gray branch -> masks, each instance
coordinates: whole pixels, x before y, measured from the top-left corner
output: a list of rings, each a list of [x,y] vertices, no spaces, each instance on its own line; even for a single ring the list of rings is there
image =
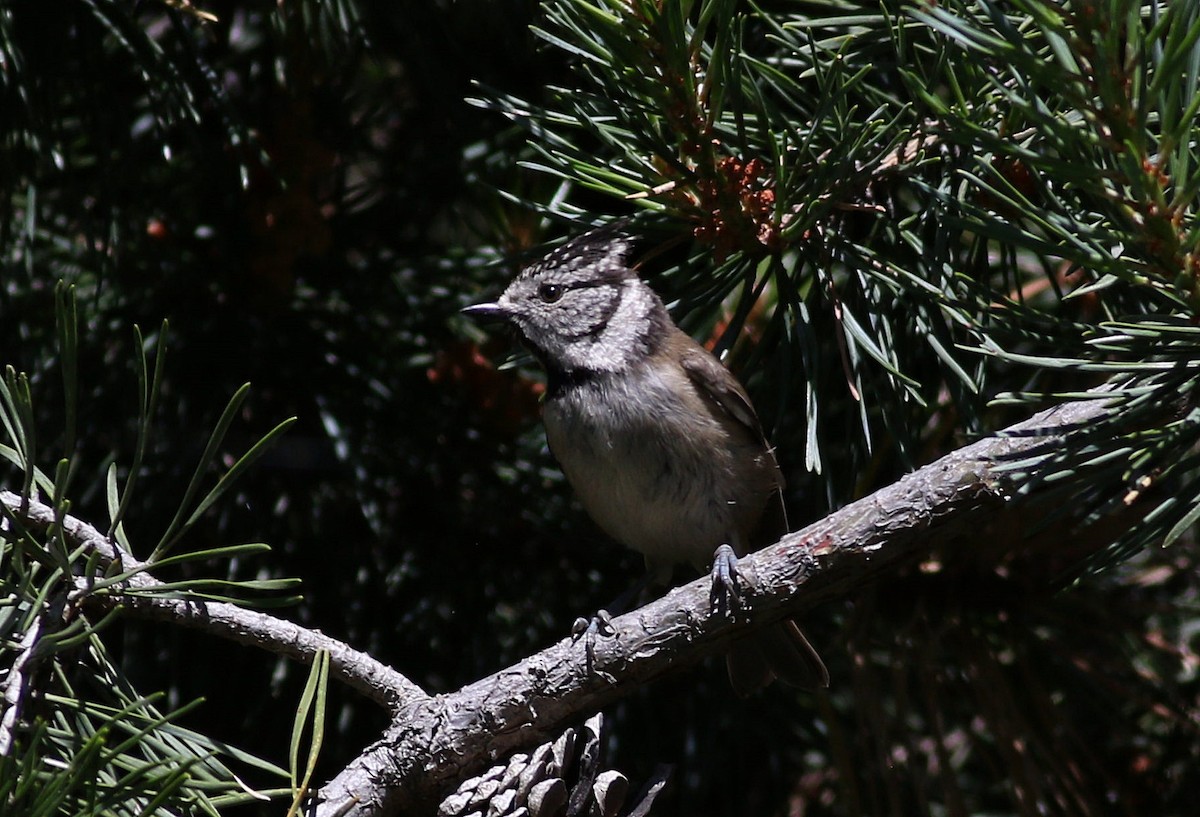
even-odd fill
[[[4,706],[3,713],[0,717],[0,756],[6,756],[11,752],[15,742],[17,726],[32,686],[32,678],[44,656],[44,651],[39,649],[45,637],[58,631],[62,626],[63,613],[66,603],[66,594],[60,592],[38,613],[22,637],[17,653],[1,686],[4,692],[2,699]]]
[[[743,602],[733,618],[712,611],[707,577],[674,590],[651,604],[613,620],[615,634],[587,644],[566,639],[521,662],[450,694],[410,702],[400,710],[387,731],[320,791],[315,813],[318,817],[383,815],[430,807],[460,779],[476,773],[511,752],[545,741],[572,721],[604,707],[636,687],[723,651],[732,638],[786,616],[798,616],[927,554],[932,547],[974,546],[989,531],[1001,538],[1037,494],[1017,496],[997,461],[1062,445],[1063,435],[1111,410],[1106,399],[1069,403],[955,452],[755,554],[739,560]]]
[[[148,566],[132,557],[90,524],[71,516],[63,519],[64,536],[76,547],[82,546],[100,556],[103,568],[114,564],[119,571],[140,571],[103,593],[91,593],[91,577],[76,577],[73,598],[91,607],[105,609],[119,607],[144,617],[158,619],[201,630],[240,643],[252,646],[309,663],[320,649],[328,650],[332,674],[353,689],[393,712],[429,696],[398,672],[370,656],[326,635],[265,613],[247,609],[228,603],[173,597],[153,592],[162,583],[145,571]],[[31,499],[23,512],[22,497],[9,491],[0,491],[0,500],[21,523],[32,529],[44,530],[55,522],[53,507]]]
[[[88,604],[121,605],[141,614],[190,626],[298,659],[310,660],[318,649],[329,649],[336,674],[347,684],[391,709],[393,718],[385,733],[320,790],[316,817],[383,815],[418,807],[431,808],[457,781],[479,772],[511,752],[536,745],[643,684],[722,652],[731,639],[784,617],[800,615],[928,554],[931,548],[970,547],[1020,527],[1013,523],[1038,497],[1036,492],[1017,496],[999,461],[1061,446],[1064,435],[1112,410],[1106,398],[1066,404],[951,454],[759,552],[739,560],[741,603],[731,617],[712,610],[707,577],[676,589],[649,605],[613,620],[615,635],[576,642],[568,638],[521,662],[450,694],[430,697],[394,670],[324,635],[274,617],[227,604],[175,599],[144,593],[87,596]],[[88,524],[68,516],[63,527],[68,538],[128,570],[143,567]],[[46,527],[54,521],[52,508],[32,502],[24,513],[18,495],[0,491],[0,500],[30,527]],[[160,583],[144,571],[128,578],[128,589],[149,589]],[[87,579],[79,578],[76,592],[87,594]]]
[[[23,636],[17,655],[3,683],[4,695],[3,694],[4,712],[0,719],[0,756],[7,756],[13,744],[16,726],[29,682],[29,672],[35,648],[45,627],[45,623],[42,617],[38,617]]]

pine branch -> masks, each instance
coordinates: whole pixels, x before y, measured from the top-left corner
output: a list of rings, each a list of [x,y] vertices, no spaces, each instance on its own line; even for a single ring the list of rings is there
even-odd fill
[[[53,632],[61,625],[63,612],[66,602],[66,594],[59,593],[40,615],[36,617],[33,625],[27,629],[18,646],[18,651],[2,684],[4,709],[3,714],[0,718],[0,756],[7,756],[11,751],[15,741],[15,734],[31,685],[31,679],[37,668],[41,657],[38,648],[44,637]]]
[[[173,598],[153,592],[164,584],[146,571],[146,565],[125,552],[90,524],[69,515],[63,521],[63,530],[70,543],[98,555],[103,566],[113,565],[119,571],[137,571],[127,578],[102,592],[93,592],[95,577],[76,577],[70,600],[102,612],[119,608],[141,616],[175,623],[301,661],[311,661],[320,649],[330,651],[332,673],[357,692],[393,711],[428,697],[421,689],[399,673],[370,656],[326,635],[265,613],[245,609],[229,603],[190,598]],[[26,526],[43,530],[55,522],[54,510],[40,501],[30,500],[25,511],[20,495],[0,490],[0,501]]]
[[[390,814],[427,804],[455,781],[478,771],[495,758],[548,738],[569,722],[618,700],[632,689],[724,651],[730,639],[785,616],[795,616],[853,592],[940,547],[987,554],[1010,553],[1021,544],[1019,537],[1046,509],[1033,510],[1048,491],[1019,491],[1020,485],[1005,463],[1040,456],[1047,459],[1069,436],[1111,410],[1110,400],[1100,397],[1059,406],[955,452],[755,554],[741,559],[742,603],[732,621],[712,609],[708,578],[675,589],[649,605],[613,620],[614,635],[585,644],[567,639],[517,664],[451,694],[415,701],[403,707],[385,734],[323,788],[317,816]]]

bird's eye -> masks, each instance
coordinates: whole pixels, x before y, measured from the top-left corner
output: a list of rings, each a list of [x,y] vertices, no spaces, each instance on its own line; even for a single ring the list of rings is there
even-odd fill
[[[554,303],[561,299],[565,291],[564,287],[554,284],[542,284],[539,288],[538,293],[539,297],[546,303]]]

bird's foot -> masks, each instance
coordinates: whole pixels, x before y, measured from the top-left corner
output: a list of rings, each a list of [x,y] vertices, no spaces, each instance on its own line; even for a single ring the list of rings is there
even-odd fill
[[[722,616],[738,605],[739,597],[737,564],[738,558],[732,547],[727,544],[721,544],[715,552],[711,575],[710,603]]]
[[[588,672],[594,672],[596,668],[596,656],[595,651],[597,638],[605,638],[614,636],[616,631],[612,621],[612,617],[606,610],[602,609],[589,619],[581,617],[574,621],[571,628],[572,640],[576,642],[583,638],[585,650],[586,666]],[[613,681],[612,677],[601,673],[606,680]]]
[[[612,617],[607,610],[601,609],[591,618],[578,617],[573,623],[571,629],[572,640],[576,641],[585,636],[594,637],[598,635],[606,637],[615,635],[615,629],[612,623]]]

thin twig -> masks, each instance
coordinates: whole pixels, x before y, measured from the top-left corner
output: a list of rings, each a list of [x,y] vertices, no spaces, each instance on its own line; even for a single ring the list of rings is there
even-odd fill
[[[32,677],[40,660],[39,647],[44,636],[61,628],[66,599],[64,593],[58,593],[53,602],[37,615],[23,636],[16,656],[3,683],[4,712],[0,719],[0,756],[8,756],[15,742],[16,729],[31,687]]]
[[[115,564],[120,571],[139,571],[101,593],[92,593],[92,577],[76,577],[72,599],[92,608],[110,609],[119,607],[141,616],[172,622],[302,661],[311,661],[320,649],[330,651],[331,674],[356,691],[394,712],[428,697],[426,693],[401,674],[369,655],[324,634],[260,611],[249,610],[230,603],[171,597],[151,592],[162,583],[145,570],[147,565],[125,552],[90,524],[71,516],[63,518],[63,535],[74,547],[83,547],[99,555],[103,568]],[[22,523],[33,529],[46,530],[55,520],[53,508],[35,499],[29,501],[27,509],[22,513],[22,498],[14,493],[0,490],[0,500]],[[137,589],[137,594],[120,592]]]

